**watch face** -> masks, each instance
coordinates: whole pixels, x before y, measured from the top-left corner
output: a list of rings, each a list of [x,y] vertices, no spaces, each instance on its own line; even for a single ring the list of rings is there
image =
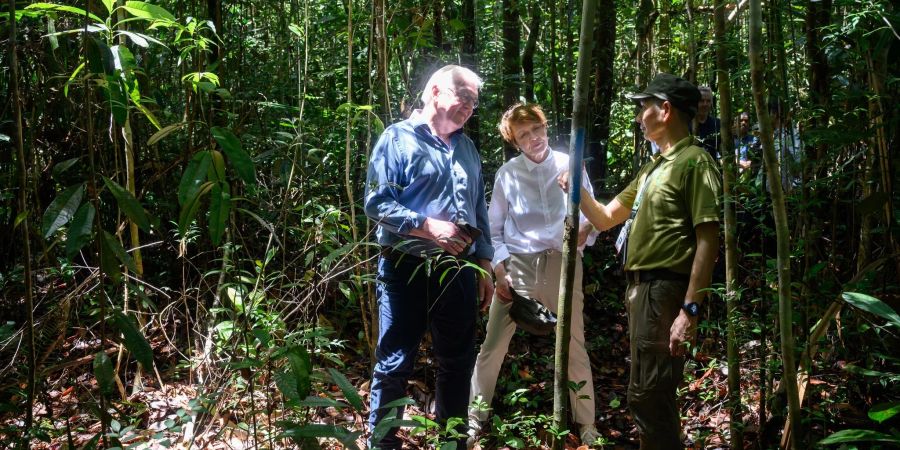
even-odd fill
[[[697,303],[690,303],[683,305],[683,307],[682,307],[689,315],[693,316],[697,316],[699,313],[699,307]]]

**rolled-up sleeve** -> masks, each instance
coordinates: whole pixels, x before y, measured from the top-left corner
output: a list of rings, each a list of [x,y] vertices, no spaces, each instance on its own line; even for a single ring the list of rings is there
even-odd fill
[[[405,163],[400,141],[390,127],[381,136],[372,151],[367,173],[366,193],[364,207],[366,215],[387,231],[399,234],[408,234],[411,230],[421,227],[425,217],[414,211],[402,205],[399,201],[401,192],[406,182],[403,178]]]
[[[504,228],[508,213],[509,205],[502,183],[502,171],[496,175],[491,201],[488,212],[490,222],[491,238],[491,242],[494,252],[490,267],[494,268],[503,261],[509,258],[510,254],[509,250],[504,240]]]

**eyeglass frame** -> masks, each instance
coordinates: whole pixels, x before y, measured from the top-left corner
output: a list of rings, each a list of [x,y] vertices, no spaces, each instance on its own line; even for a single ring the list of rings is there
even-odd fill
[[[460,94],[456,92],[454,88],[443,88],[440,90],[447,90],[453,93],[455,97],[463,102],[467,103],[471,103],[473,109],[477,109],[479,105],[479,100],[477,94],[473,95],[467,92],[463,92],[465,97],[460,96]]]

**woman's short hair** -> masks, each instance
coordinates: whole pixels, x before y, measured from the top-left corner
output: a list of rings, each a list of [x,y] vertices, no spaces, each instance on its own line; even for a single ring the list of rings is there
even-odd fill
[[[513,128],[524,123],[532,123],[536,122],[546,126],[547,120],[543,111],[539,105],[535,103],[528,104],[516,103],[505,112],[502,117],[498,128],[504,140],[511,144],[515,144],[515,138]]]

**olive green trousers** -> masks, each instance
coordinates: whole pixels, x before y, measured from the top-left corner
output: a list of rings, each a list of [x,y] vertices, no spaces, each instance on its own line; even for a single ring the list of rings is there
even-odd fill
[[[684,301],[688,283],[683,281],[655,280],[629,284],[626,293],[626,307],[628,312],[631,362],[628,392],[628,404],[641,437],[641,450],[670,450],[683,448],[681,438],[680,412],[676,400],[676,390],[683,377],[684,357],[672,357],[669,348],[670,329]]]

